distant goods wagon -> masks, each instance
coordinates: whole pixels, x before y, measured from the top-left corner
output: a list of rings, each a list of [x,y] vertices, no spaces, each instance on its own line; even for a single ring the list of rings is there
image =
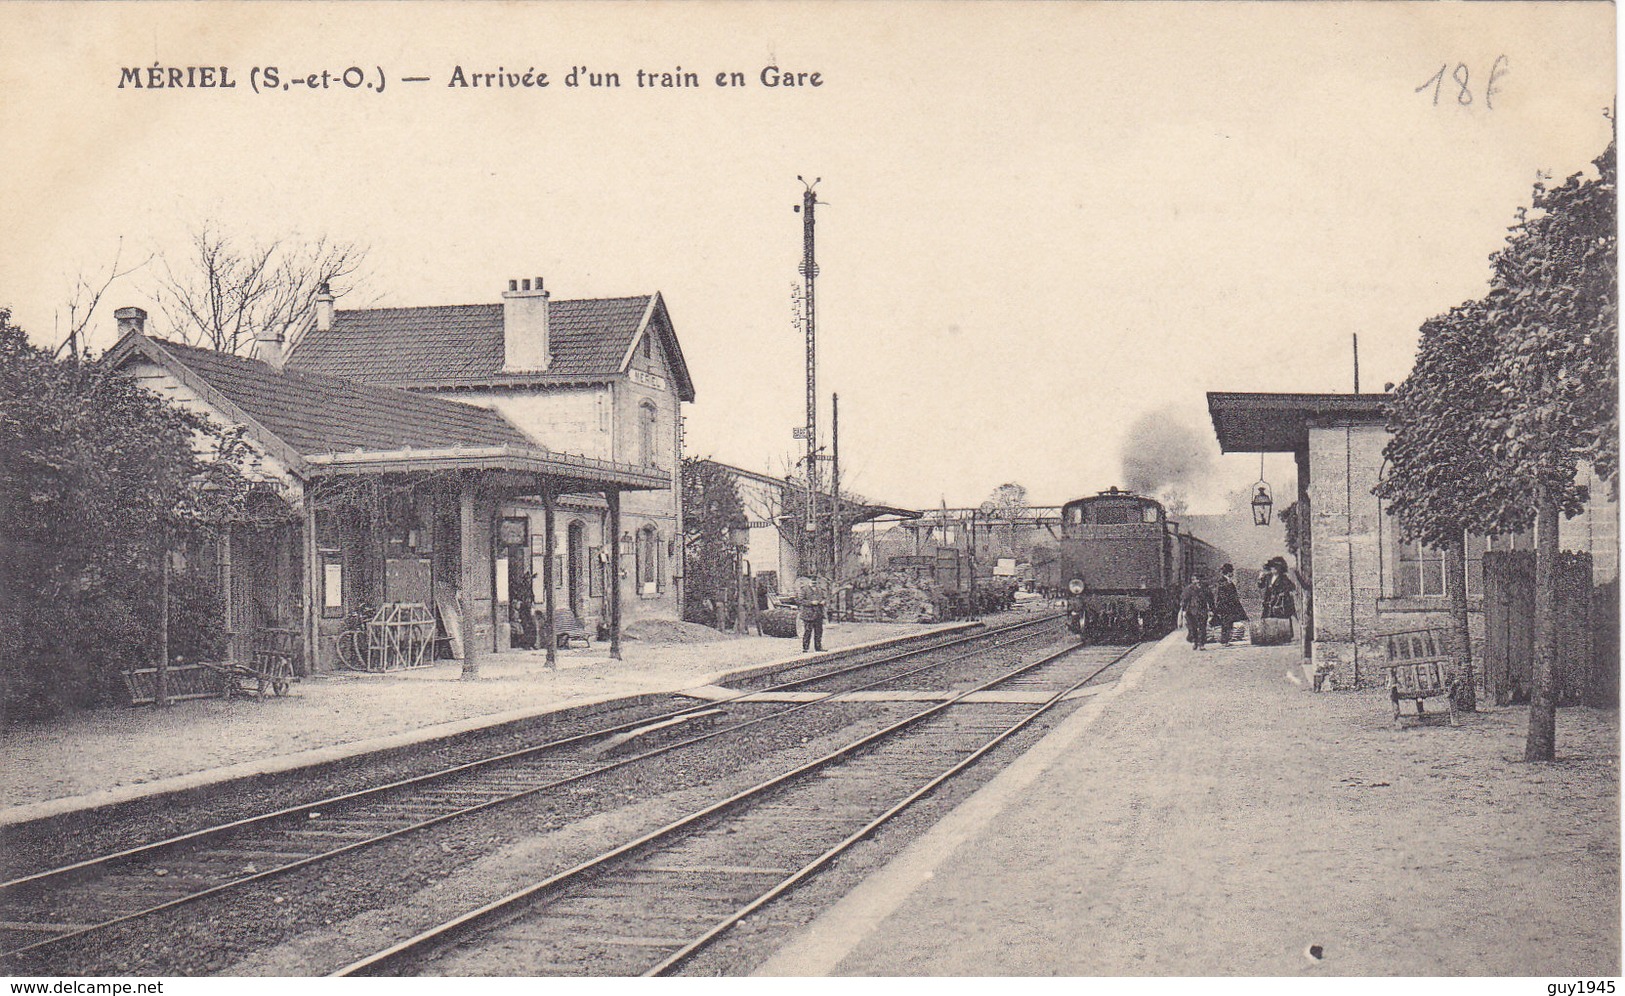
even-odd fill
[[[1054,596],[1068,598],[1071,627],[1085,639],[1142,639],[1167,633],[1176,623],[1180,591],[1194,574],[1213,578],[1225,556],[1218,549],[1180,529],[1179,523],[1168,519],[1164,506],[1154,499],[1115,488],[1069,502],[1062,507],[1061,535],[1055,555],[1046,563],[1034,566],[1042,586]]]

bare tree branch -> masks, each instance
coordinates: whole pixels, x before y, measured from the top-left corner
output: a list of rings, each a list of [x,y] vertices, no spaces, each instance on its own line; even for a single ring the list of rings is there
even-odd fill
[[[68,334],[55,350],[55,355],[60,355],[65,348],[76,360],[85,348],[84,335],[106,290],[117,280],[143,268],[153,259],[152,255],[133,266],[120,270],[123,240],[120,236],[105,277],[95,284],[86,278],[82,269],[76,277],[68,305]]]
[[[311,242],[292,237],[261,242],[246,242],[223,231],[213,220],[201,225],[192,235],[186,255],[173,260],[166,256],[155,298],[172,330],[185,341],[228,353],[247,353],[261,331],[290,342],[309,324],[315,298],[325,284],[337,298],[353,291],[368,251],[355,243],[333,241],[324,236]]]

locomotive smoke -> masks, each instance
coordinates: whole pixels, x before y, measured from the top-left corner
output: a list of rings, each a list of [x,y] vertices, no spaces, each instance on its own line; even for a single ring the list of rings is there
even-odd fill
[[[1122,458],[1122,471],[1125,487],[1136,492],[1157,497],[1170,506],[1183,506],[1185,497],[1209,475],[1214,465],[1212,446],[1207,436],[1180,419],[1177,408],[1167,407],[1142,414],[1131,424],[1125,437]],[[1182,510],[1171,507],[1170,511],[1182,515]]]

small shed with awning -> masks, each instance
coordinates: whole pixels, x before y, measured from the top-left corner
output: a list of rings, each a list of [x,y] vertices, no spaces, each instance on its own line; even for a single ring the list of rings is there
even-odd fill
[[[1296,462],[1297,578],[1304,590],[1299,619],[1304,657],[1335,687],[1358,687],[1382,682],[1378,635],[1418,621],[1415,616],[1386,619],[1392,613],[1443,608],[1430,605],[1405,606],[1384,590],[1384,540],[1393,541],[1391,524],[1385,526],[1382,503],[1371,493],[1381,476],[1389,394],[1341,394],[1208,392],[1208,410],[1223,453],[1293,453]],[[1287,504],[1277,491],[1278,513]]]

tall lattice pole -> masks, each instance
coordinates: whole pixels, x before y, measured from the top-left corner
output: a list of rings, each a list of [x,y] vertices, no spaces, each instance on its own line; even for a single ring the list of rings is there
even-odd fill
[[[831,543],[831,558],[830,583],[832,590],[839,583],[843,564],[843,543],[845,532],[841,518],[839,443],[839,417],[838,394],[832,394],[831,445]]]
[[[818,270],[815,258],[814,227],[814,211],[817,200],[815,190],[819,177],[810,183],[798,176],[805,186],[801,205],[797,209],[803,214],[803,257],[799,270],[805,283],[802,302],[806,356],[806,451],[807,481],[805,530],[812,542],[804,545],[810,555],[803,567],[803,573],[816,576],[820,549],[817,539],[817,497],[819,486],[817,459],[816,327],[815,282]]]

